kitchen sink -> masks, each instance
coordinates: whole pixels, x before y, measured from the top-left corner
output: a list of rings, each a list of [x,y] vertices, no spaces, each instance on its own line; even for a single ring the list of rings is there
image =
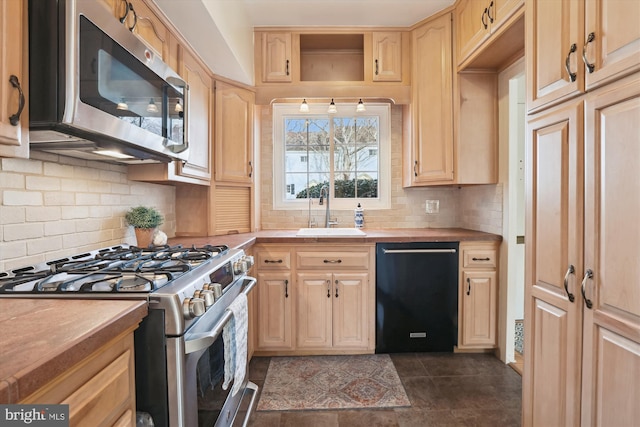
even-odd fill
[[[304,237],[353,237],[366,236],[366,233],[358,229],[354,228],[302,228],[298,230],[296,235]]]

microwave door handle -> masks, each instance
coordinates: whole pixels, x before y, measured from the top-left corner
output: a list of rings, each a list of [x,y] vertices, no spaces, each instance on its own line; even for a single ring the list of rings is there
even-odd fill
[[[211,346],[220,335],[222,333],[223,329],[233,316],[233,313],[227,309],[224,313],[222,319],[209,331],[197,334],[196,334],[191,338],[185,341],[185,354],[188,354],[196,352]],[[258,281],[254,278],[247,277],[247,281],[242,292],[247,296],[255,286]]]
[[[183,139],[184,145],[183,150],[189,149],[189,138],[190,108],[189,104],[190,94],[190,89],[188,84],[184,81],[183,112],[183,123],[184,141]]]

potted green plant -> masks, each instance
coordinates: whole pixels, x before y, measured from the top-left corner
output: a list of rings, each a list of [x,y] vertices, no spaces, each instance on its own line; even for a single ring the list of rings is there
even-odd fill
[[[161,213],[153,207],[138,206],[130,209],[125,215],[125,220],[127,224],[134,227],[138,247],[147,247],[151,244],[156,228],[163,223],[164,219]]]

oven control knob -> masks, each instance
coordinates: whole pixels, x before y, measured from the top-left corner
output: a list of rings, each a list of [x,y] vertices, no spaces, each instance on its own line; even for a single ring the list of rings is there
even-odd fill
[[[247,263],[247,267],[250,268],[254,265],[255,261],[253,256],[244,256],[243,259]]]
[[[183,314],[186,319],[192,319],[200,316],[204,314],[206,310],[205,300],[201,298],[197,298],[185,298],[183,305]]]
[[[248,267],[246,261],[242,260],[239,260],[233,263],[234,274],[242,274],[247,272],[248,271]]]
[[[193,297],[203,299],[205,303],[205,308],[208,309],[215,302],[214,293],[212,290],[205,289],[201,290],[196,290]]]

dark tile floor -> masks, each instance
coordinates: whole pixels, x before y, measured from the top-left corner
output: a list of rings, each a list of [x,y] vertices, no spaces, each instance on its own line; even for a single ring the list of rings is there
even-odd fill
[[[407,353],[390,355],[411,402],[411,408],[310,411],[288,411],[254,412],[249,425],[253,427],[424,427],[482,426],[501,427],[520,426],[521,416],[521,377],[512,369],[493,356],[484,354]],[[261,357],[252,359],[249,372],[250,379],[261,388],[264,382],[270,358]]]

